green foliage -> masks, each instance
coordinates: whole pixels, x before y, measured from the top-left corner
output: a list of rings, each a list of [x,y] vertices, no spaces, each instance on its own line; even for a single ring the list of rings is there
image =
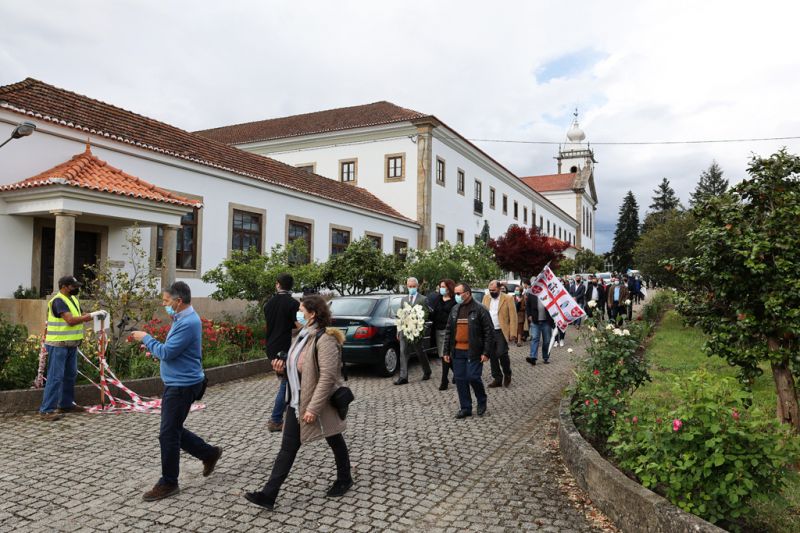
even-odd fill
[[[122,248],[126,264],[121,268],[112,267],[108,261],[88,266],[94,278],[90,283],[87,291],[95,301],[95,308],[108,310],[112,319],[109,338],[109,353],[115,354],[130,332],[138,328],[139,324],[148,320],[153,316],[160,304],[158,287],[159,283],[159,272],[150,267],[149,254],[142,245],[141,229],[135,225],[126,232],[126,241]]]
[[[202,278],[204,282],[215,284],[217,288],[210,296],[217,300],[235,298],[258,302],[262,304],[274,294],[276,281],[279,274],[286,272],[293,275],[296,289],[303,287],[318,288],[322,282],[322,268],[316,261],[309,261],[306,242],[298,238],[286,247],[275,245],[269,253],[261,254],[254,248],[250,248],[246,251],[233,250],[231,255],[216,267],[206,272]]]
[[[598,255],[587,249],[582,249],[577,252],[574,260],[576,273],[593,273],[605,270],[605,261],[602,255]]]
[[[20,284],[17,289],[14,291],[13,296],[16,299],[38,299],[39,295],[38,291],[34,288],[24,288]]]
[[[654,213],[675,210],[681,208],[680,200],[678,198],[668,179],[664,177],[661,182],[654,191],[654,195],[652,199],[653,203],[649,207]]]
[[[633,250],[634,263],[645,278],[654,282],[663,287],[681,287],[680,278],[674,267],[674,262],[692,256],[695,248],[687,237],[698,225],[692,212],[678,211],[669,211],[661,214],[658,223],[651,223],[642,235]]]
[[[386,254],[376,247],[373,241],[367,237],[352,242],[342,253],[332,256],[322,267],[322,275],[323,285],[344,295],[359,294],[365,294],[379,290],[390,290],[397,286],[404,266],[402,259],[396,255]]]
[[[721,195],[727,191],[729,184],[728,180],[723,178],[723,172],[718,163],[714,160],[706,171],[703,171],[694,192],[690,196],[690,206],[694,207],[705,200],[711,198]]]
[[[613,453],[621,467],[635,474],[644,486],[655,490],[683,509],[713,522],[738,519],[751,513],[753,501],[774,499],[779,496],[791,465],[800,459],[800,440],[759,411],[746,409],[752,402],[752,396],[740,388],[733,380],[699,371],[674,382],[672,408],[662,413],[652,406],[618,424],[610,441],[613,445]]]
[[[12,388],[28,388],[32,382],[38,367],[38,345],[36,352],[36,356],[32,358],[25,357],[27,351],[26,346],[33,341],[29,340],[27,330],[24,326],[12,323],[0,313],[0,390]],[[29,368],[33,368],[33,374],[29,373]]]
[[[555,272],[560,276],[566,276],[575,273],[583,272],[578,270],[577,271],[576,262],[574,259],[566,258],[558,260],[558,268]]]
[[[668,290],[658,290],[649,299],[646,305],[642,309],[641,316],[644,322],[651,324],[655,324],[659,322],[666,311],[674,305],[675,301],[675,292]]]
[[[633,250],[639,238],[639,225],[638,204],[632,191],[628,191],[620,208],[611,254],[615,270],[623,272],[632,267],[634,263],[633,258]]]
[[[800,259],[800,157],[781,151],[767,158],[753,157],[748,169],[750,177],[719,197],[705,199],[693,209],[698,228],[689,235],[696,254],[676,263],[686,292],[679,302],[679,308],[690,324],[697,326],[709,336],[705,348],[707,352],[724,358],[741,369],[745,380],[749,381],[762,372],[758,364],[763,361],[771,363],[775,376],[780,376],[788,386],[776,388],[782,408],[779,415],[800,430],[800,419],[797,414],[797,392],[791,374],[800,375],[800,278],[797,267]]]
[[[409,250],[404,277],[416,277],[420,283],[420,291],[424,293],[429,291],[438,284],[441,279],[448,278],[457,282],[467,282],[475,287],[484,286],[493,279],[499,279],[502,275],[502,271],[495,261],[493,252],[483,242],[468,246],[461,243],[453,244],[444,241],[433,250]]]

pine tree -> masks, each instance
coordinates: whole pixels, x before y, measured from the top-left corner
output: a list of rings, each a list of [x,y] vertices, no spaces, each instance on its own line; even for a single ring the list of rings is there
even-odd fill
[[[639,227],[638,204],[632,191],[628,191],[620,208],[618,222],[616,227],[613,245],[611,252],[612,261],[616,270],[623,271],[628,268],[633,266],[633,250],[639,239]]]
[[[652,211],[656,213],[678,209],[680,208],[680,201],[670,183],[668,179],[664,177],[659,185],[654,191],[655,195],[652,199],[654,203],[649,206]]]
[[[722,194],[728,189],[729,181],[723,178],[723,172],[718,163],[714,160],[706,171],[702,172],[698,183],[695,190],[690,197],[690,205],[693,207],[701,202],[705,199],[718,196]]]

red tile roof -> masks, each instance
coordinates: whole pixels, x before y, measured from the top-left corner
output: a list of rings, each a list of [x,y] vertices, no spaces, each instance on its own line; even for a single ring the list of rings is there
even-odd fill
[[[409,222],[415,222],[401,214],[365,189],[306,172],[272,159],[245,151],[134,113],[94,99],[52,86],[28,77],[22,82],[0,87],[0,108],[148,150],[248,177],[337,203],[344,204]]]
[[[538,192],[546,192],[564,190],[572,190],[575,178],[577,173],[566,173],[564,174],[557,174],[533,176],[519,178],[527,185]]]
[[[87,144],[86,151],[73,157],[69,160],[37,175],[15,183],[0,186],[0,191],[6,191],[58,185],[71,186],[125,196],[174,204],[190,207],[201,207],[200,202],[182,197],[158,187],[109,165],[95,156]]]
[[[389,102],[382,101],[369,104],[321,111],[219,127],[195,132],[200,135],[228,144],[240,144],[358,128],[415,120],[431,116],[419,112],[400,107]]]

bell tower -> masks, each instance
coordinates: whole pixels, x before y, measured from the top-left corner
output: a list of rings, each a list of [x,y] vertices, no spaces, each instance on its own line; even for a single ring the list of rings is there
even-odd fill
[[[564,144],[559,146],[558,154],[556,157],[558,170],[558,174],[575,173],[581,173],[590,174],[593,170],[593,165],[597,162],[594,158],[594,153],[588,142],[584,143],[586,136],[585,132],[580,128],[578,118],[578,110],[576,108],[573,114],[574,118],[571,126],[566,135],[566,140]]]

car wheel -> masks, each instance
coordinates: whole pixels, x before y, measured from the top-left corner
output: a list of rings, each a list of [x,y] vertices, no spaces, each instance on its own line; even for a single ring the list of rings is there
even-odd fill
[[[399,367],[399,352],[397,346],[388,346],[385,350],[383,354],[382,360],[378,366],[378,371],[385,377],[393,376]]]

